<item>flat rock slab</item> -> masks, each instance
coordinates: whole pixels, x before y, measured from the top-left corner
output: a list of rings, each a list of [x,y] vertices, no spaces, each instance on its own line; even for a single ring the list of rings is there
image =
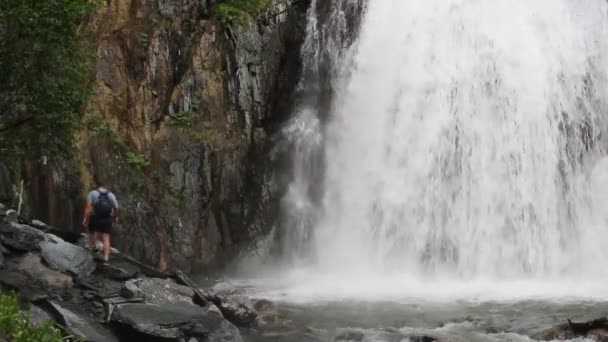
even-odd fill
[[[69,276],[57,271],[51,269],[42,264],[40,256],[29,253],[19,260],[16,265],[16,269],[28,275],[34,279],[38,280],[50,287],[65,289],[70,288],[73,286],[72,278]]]
[[[65,327],[69,330],[70,334],[86,341],[99,342],[111,342],[115,341],[118,342],[118,339],[106,328],[100,324],[87,318],[82,317],[52,301],[48,301],[48,303],[61,318]]]
[[[106,265],[108,266],[97,267],[96,272],[110,279],[118,281],[123,281],[135,278],[138,274],[138,270],[133,270],[132,268],[128,269],[121,268],[114,265]]]
[[[173,304],[129,304],[117,305],[112,312],[111,321],[117,323],[128,325],[139,332],[156,337],[176,339],[187,336],[205,336],[209,342],[221,342],[225,341],[242,342],[240,334],[237,328],[225,319],[218,313],[209,309],[185,303]]]
[[[139,278],[127,281],[123,286],[121,290],[121,294],[126,297],[143,297],[148,302],[156,304],[182,303],[193,304],[192,296],[194,296],[194,292],[191,288],[178,284],[171,279],[145,278]]]
[[[56,237],[51,241],[44,241],[40,243],[41,254],[45,261],[52,267],[62,272],[68,272],[79,278],[83,278],[88,276],[94,271],[96,266],[90,251],[67,242],[57,237]]]

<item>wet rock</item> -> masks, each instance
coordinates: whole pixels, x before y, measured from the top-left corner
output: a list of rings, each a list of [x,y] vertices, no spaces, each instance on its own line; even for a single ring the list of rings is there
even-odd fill
[[[223,314],[228,320],[239,326],[248,327],[257,319],[257,313],[247,296],[227,296],[222,298],[220,302],[216,303]]]
[[[255,303],[254,308],[257,312],[256,325],[259,327],[269,327],[269,325],[277,323],[279,315],[278,309],[276,305],[272,302],[268,300],[260,300]]]
[[[4,221],[10,223],[18,223],[18,212],[12,209],[8,209],[10,210],[6,210],[4,214]]]
[[[115,307],[111,316],[111,321],[129,326],[141,333],[154,337],[174,339],[186,337],[206,337],[209,342],[231,341],[238,342],[243,341],[236,327],[216,313],[195,305],[183,303],[177,304],[123,304]]]
[[[88,250],[67,242],[55,236],[52,241],[44,241],[40,244],[41,250],[41,254],[45,261],[53,268],[63,272],[68,272],[76,277],[81,278],[87,277],[89,275],[95,270],[95,263],[91,254]]]
[[[439,342],[439,339],[429,336],[408,336],[409,341],[412,342]]]
[[[107,342],[118,341],[118,339],[106,328],[100,324],[90,319],[78,315],[55,302],[49,300],[49,304],[59,316],[61,321],[62,325],[66,327],[70,334],[85,341],[102,342]]]
[[[364,340],[365,336],[362,332],[354,331],[345,331],[336,336],[334,340],[336,342],[360,342]]]
[[[31,221],[29,225],[33,227],[44,231],[47,231],[51,228],[47,224],[41,221],[35,219]]]
[[[568,324],[564,324],[552,327],[532,336],[533,339],[538,340],[544,341],[561,340],[569,340],[575,338],[575,335],[570,328]]]
[[[40,243],[46,240],[45,233],[29,226],[12,222],[0,224],[0,241],[6,246],[18,251],[34,251],[40,249]]]
[[[177,303],[182,303],[193,304],[194,291],[188,287],[177,284],[171,279],[145,278],[139,278],[126,281],[121,290],[121,294],[127,298],[142,297],[148,302],[156,304]]]
[[[72,278],[62,273],[53,270],[43,265],[39,256],[34,254],[28,254],[17,262],[15,268],[20,271],[30,276],[34,279],[38,280],[50,287],[61,288],[65,289],[73,286]]]
[[[278,316],[278,309],[276,305],[272,302],[268,300],[262,299],[263,300],[259,300],[255,303],[254,308],[258,314],[262,315],[277,316]]]
[[[587,333],[587,338],[593,340],[591,341],[604,342],[608,342],[608,329],[593,329]]]

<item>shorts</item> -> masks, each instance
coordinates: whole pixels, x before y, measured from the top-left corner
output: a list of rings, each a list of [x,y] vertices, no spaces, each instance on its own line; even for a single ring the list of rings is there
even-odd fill
[[[90,216],[89,229],[93,232],[98,232],[107,234],[111,234],[112,230],[113,217],[98,217],[94,215]]]

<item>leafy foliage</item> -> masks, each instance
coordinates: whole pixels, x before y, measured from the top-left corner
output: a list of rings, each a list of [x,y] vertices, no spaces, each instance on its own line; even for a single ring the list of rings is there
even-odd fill
[[[226,23],[243,23],[248,16],[257,16],[268,7],[270,0],[221,0],[219,6],[220,19]]]
[[[19,309],[17,297],[13,294],[8,294],[0,292],[0,334],[6,335],[10,341],[17,342],[58,342],[63,341],[61,331],[55,327],[54,323],[50,321],[44,324],[36,325],[29,323],[28,319]]]
[[[146,159],[143,155],[133,152],[127,152],[126,155],[126,163],[131,166],[144,168],[149,166],[150,164],[149,160]]]
[[[89,89],[89,78],[92,67],[92,56],[82,34],[81,21],[94,10],[97,0],[1,0],[0,5],[0,155],[24,155],[32,157],[43,155],[51,156],[65,154],[69,151],[79,122],[79,113]]]

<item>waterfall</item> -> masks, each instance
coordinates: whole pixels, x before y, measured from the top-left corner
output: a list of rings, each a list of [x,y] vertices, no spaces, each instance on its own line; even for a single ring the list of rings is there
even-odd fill
[[[608,114],[608,6],[604,0],[511,0],[368,0],[355,42],[341,40],[351,28],[333,11],[330,20],[319,26],[314,12],[320,3],[313,2],[307,42],[305,46],[305,68],[313,78],[328,77],[331,89],[319,89],[319,83],[302,78],[302,105],[284,132],[294,146],[292,180],[283,202],[284,226],[283,253],[308,254],[311,266],[326,273],[355,274],[406,274],[413,277],[438,276],[454,279],[576,279],[608,276],[608,139],[607,134]],[[323,93],[332,90],[326,104],[317,101]],[[346,0],[325,0],[336,8]],[[332,64],[320,72],[317,68],[320,62]]]
[[[353,42],[362,10],[364,0],[312,0],[308,15],[307,34],[302,49],[303,72],[298,89],[296,110],[293,117],[282,131],[281,143],[279,147],[287,151],[293,163],[290,170],[290,183],[282,202],[283,216],[282,227],[289,227],[283,230],[282,243],[288,250],[287,256],[308,259],[311,253],[310,249],[313,232],[311,228],[318,222],[319,200],[322,190],[324,143],[323,121],[327,118],[335,85],[343,79],[349,71],[348,65],[351,59],[348,52]]]

